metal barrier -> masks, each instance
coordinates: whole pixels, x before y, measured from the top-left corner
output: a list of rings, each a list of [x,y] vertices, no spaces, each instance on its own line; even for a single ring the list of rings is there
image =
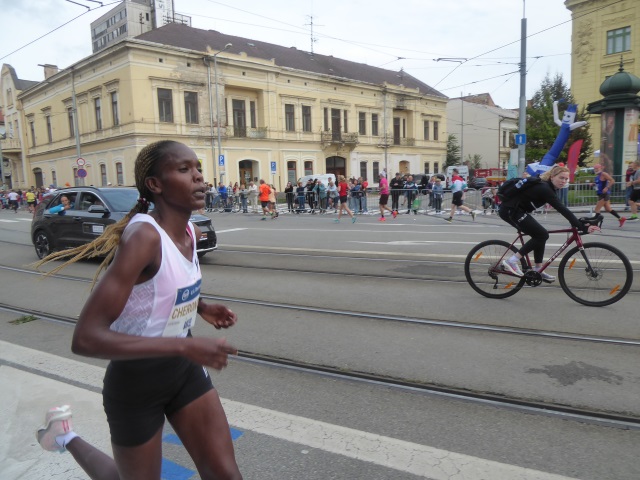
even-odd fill
[[[328,191],[325,199],[320,199],[317,193],[305,191],[302,197],[295,191],[290,194],[278,192],[276,196],[276,209],[281,213],[334,213],[339,205],[339,197],[331,198]],[[558,196],[570,207],[594,207],[597,202],[597,197],[593,176],[579,178],[562,192],[558,191]],[[450,212],[451,206],[452,194],[450,190],[444,190],[439,206],[431,191],[415,191],[415,198],[420,202],[416,213],[431,215],[436,214],[438,205],[441,212]],[[369,188],[359,196],[348,195],[348,206],[356,214],[376,214],[379,210],[379,190],[375,188]],[[388,203],[389,208],[397,209],[400,214],[412,210],[407,194],[408,190],[401,189],[390,191]],[[465,205],[477,211],[485,211],[482,199],[483,190],[467,189],[464,193],[463,201]],[[625,204],[626,187],[623,176],[615,176],[616,182],[611,192],[611,204]],[[262,213],[259,199],[254,207],[249,197],[247,200],[249,212]],[[213,199],[213,203],[217,203],[218,197]]]

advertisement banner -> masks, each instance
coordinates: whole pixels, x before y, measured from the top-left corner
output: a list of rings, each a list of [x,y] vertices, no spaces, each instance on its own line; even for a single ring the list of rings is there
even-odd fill
[[[624,127],[623,160],[623,170],[625,170],[630,163],[638,159],[639,145],[640,137],[639,139],[638,122],[640,110],[633,108],[626,108],[624,118]]]
[[[607,173],[614,175],[614,135],[615,119],[616,111],[604,111],[601,116],[601,138],[600,161],[599,163],[603,165],[603,170]]]

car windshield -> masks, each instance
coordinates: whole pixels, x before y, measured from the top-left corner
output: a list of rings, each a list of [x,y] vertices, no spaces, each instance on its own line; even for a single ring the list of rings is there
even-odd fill
[[[104,188],[100,190],[111,206],[115,211],[124,212],[129,212],[135,204],[138,198],[138,192],[136,189],[122,188]]]

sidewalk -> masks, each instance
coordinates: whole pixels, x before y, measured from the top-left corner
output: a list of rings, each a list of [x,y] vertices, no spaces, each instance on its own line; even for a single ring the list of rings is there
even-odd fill
[[[99,391],[104,373],[103,368],[0,341],[0,394],[0,479],[5,480],[46,480],[53,479],[78,480],[88,478],[68,453],[60,454],[42,451],[35,438],[35,429],[42,423],[45,410],[52,405],[72,402],[76,429],[85,439],[105,452],[110,452],[109,435]],[[229,400],[222,400],[232,429],[232,437],[235,441],[245,433],[255,435],[267,442],[283,441],[316,449],[332,454],[434,480],[449,480],[453,471],[457,478],[469,480],[484,478],[495,480],[573,480],[567,477],[502,463],[391,438]],[[178,463],[179,459],[171,457],[167,447],[164,452],[162,475],[163,480],[185,480],[198,477],[195,471]],[[165,426],[164,442],[176,444],[176,435],[167,434]],[[277,461],[273,468],[282,469]]]

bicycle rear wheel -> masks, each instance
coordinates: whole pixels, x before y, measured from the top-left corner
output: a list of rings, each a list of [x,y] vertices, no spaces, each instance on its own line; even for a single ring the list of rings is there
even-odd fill
[[[588,306],[604,306],[612,304],[624,297],[631,287],[633,276],[632,266],[626,256],[619,249],[607,244],[594,242],[592,243],[585,243],[583,252],[577,247],[572,248],[562,259],[559,265],[558,273],[560,285],[567,295],[575,301]]]
[[[470,251],[465,261],[464,269],[467,281],[474,290],[485,297],[498,299],[510,297],[519,291],[525,283],[524,277],[518,277],[504,270],[499,263],[509,257],[518,250],[505,241],[495,240],[488,240],[477,245]],[[524,271],[526,264],[523,258],[521,262],[521,267]]]

